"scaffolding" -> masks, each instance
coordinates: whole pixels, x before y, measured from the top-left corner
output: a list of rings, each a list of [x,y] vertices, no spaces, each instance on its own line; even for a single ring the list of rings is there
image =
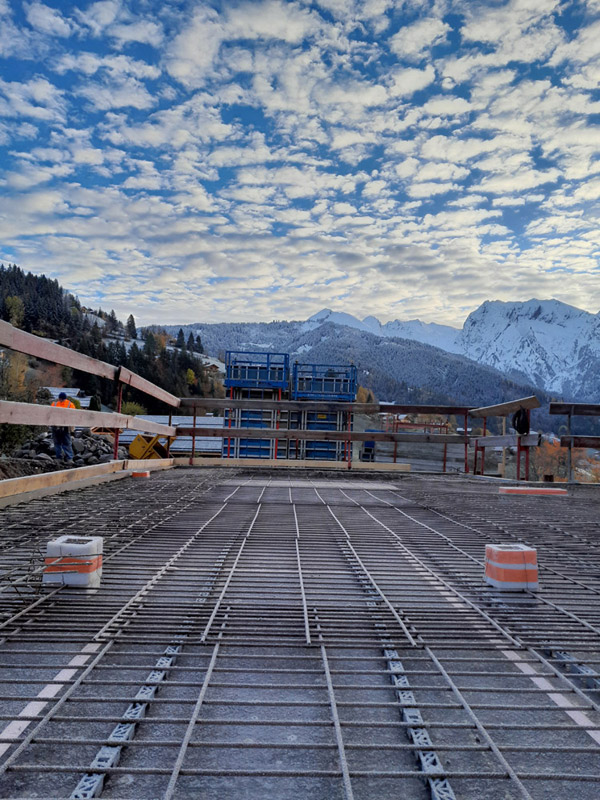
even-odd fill
[[[289,355],[284,353],[272,353],[241,351],[228,351],[226,355],[226,368],[225,389],[230,400],[260,400],[267,401],[287,399],[289,395]],[[287,443],[267,438],[263,439],[249,438],[232,439],[225,437],[223,441],[223,458],[253,458],[270,459],[287,457]],[[257,409],[230,408],[225,411],[224,428],[254,428],[277,429],[283,424],[287,427],[287,413],[265,408]]]

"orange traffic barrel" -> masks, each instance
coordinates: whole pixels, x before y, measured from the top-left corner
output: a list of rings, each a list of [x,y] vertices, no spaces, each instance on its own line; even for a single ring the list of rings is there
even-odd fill
[[[148,470],[144,471],[133,471],[132,473],[132,477],[135,478],[149,478],[150,476],[150,472],[151,471]]]
[[[509,495],[537,495],[560,496],[564,496],[568,494],[567,489],[555,487],[537,486],[527,486],[523,487],[515,486],[507,486],[503,487],[499,487],[499,493]]]
[[[537,553],[536,549],[523,544],[494,545],[486,545],[484,579],[488,584],[501,591],[521,591],[526,590],[537,591],[539,587],[538,576]]]

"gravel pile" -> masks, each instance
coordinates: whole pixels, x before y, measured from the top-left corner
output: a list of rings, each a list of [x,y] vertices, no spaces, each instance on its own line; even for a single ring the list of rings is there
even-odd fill
[[[74,466],[78,467],[109,462],[113,460],[113,442],[112,437],[103,436],[92,434],[87,429],[78,429],[72,435],[73,456]],[[51,468],[57,464],[54,454],[54,448],[52,434],[48,431],[33,438],[19,447],[13,454],[13,458],[27,459],[42,467]],[[124,447],[119,447],[119,459],[128,458],[128,450]]]

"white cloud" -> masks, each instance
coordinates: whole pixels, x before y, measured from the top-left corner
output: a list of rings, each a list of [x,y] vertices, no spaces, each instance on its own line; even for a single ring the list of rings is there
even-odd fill
[[[144,85],[132,77],[127,80],[104,85],[97,83],[87,83],[78,89],[77,93],[88,100],[94,109],[101,110],[130,107],[138,109],[148,109],[156,104],[156,99],[152,97]]]
[[[53,36],[66,37],[70,36],[74,28],[73,24],[68,20],[63,17],[59,10],[51,8],[40,2],[25,3],[25,11],[27,20],[32,27],[41,32]]]
[[[76,13],[79,20],[82,24],[88,27],[94,36],[100,36],[108,26],[115,21],[120,10],[120,4],[118,0],[100,0],[91,4],[85,10],[77,9]]]
[[[110,27],[110,35],[116,38],[121,45],[131,42],[135,42],[148,44],[156,48],[160,46],[164,37],[164,33],[161,25],[151,20],[144,19],[128,23],[115,24]]]
[[[124,55],[107,55],[103,56],[90,52],[77,53],[67,53],[61,56],[54,65],[54,70],[61,75],[69,71],[81,72],[89,77],[104,69],[109,76],[119,78],[125,76],[132,76],[139,79],[154,79],[160,77],[161,69],[144,61],[134,59]]]
[[[436,116],[451,116],[464,114],[470,112],[473,108],[470,102],[460,97],[450,96],[446,97],[440,96],[431,99],[424,105],[423,110],[428,114]]]
[[[448,182],[444,183],[432,182],[424,182],[420,183],[413,183],[407,188],[407,192],[411,197],[420,198],[428,198],[436,195],[443,194],[459,189],[459,185]]]
[[[409,26],[401,28],[390,40],[389,45],[391,50],[401,59],[412,61],[420,60],[426,56],[432,47],[445,41],[451,26],[437,18],[430,17],[418,21]]]
[[[213,10],[200,6],[195,11],[191,20],[185,21],[180,32],[171,41],[167,47],[165,55],[166,70],[176,79],[187,86],[202,86],[211,69],[225,35],[224,26],[217,13]]]
[[[320,26],[319,18],[313,13],[294,3],[283,2],[282,0],[262,0],[258,2],[252,1],[228,8],[227,32],[228,38],[259,39],[277,39],[293,44],[297,44],[307,37],[316,33]]]
[[[46,79],[42,77],[37,77],[25,82],[7,82],[0,80],[0,116],[13,117],[29,117],[43,121],[59,121],[65,118],[66,106],[64,100],[64,93]]]
[[[411,69],[398,70],[392,73],[392,83],[389,89],[390,95],[395,97],[400,96],[409,96],[416,92],[425,88],[435,81],[435,69],[430,63],[423,70],[409,68]]]

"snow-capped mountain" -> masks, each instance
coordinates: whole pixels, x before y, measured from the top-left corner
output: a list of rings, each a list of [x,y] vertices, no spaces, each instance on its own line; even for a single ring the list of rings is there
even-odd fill
[[[310,317],[304,324],[306,331],[328,322],[339,325],[343,325],[365,331],[380,337],[390,337],[407,339],[438,347],[452,353],[461,353],[458,341],[460,330],[447,326],[434,323],[425,323],[417,319],[406,321],[395,320],[382,324],[375,316],[367,316],[362,321],[349,314],[342,312],[334,312],[329,309],[325,309]]]
[[[486,301],[475,311],[471,313],[465,322],[458,341],[461,353],[478,362],[487,364],[509,374],[518,372],[548,391],[571,397],[579,394],[589,397],[600,394],[600,314],[595,315],[555,300],[534,300],[522,303],[493,301]]]
[[[325,309],[308,319],[305,325],[315,327],[328,322],[367,331],[381,337],[404,338],[438,347],[449,352],[463,355],[479,363],[491,366],[509,375],[524,377],[532,383],[550,392],[572,397],[581,395],[589,398],[600,395],[600,314],[595,315],[556,300],[532,300],[525,302],[486,301],[467,317],[462,329],[414,320],[404,322],[397,320],[382,324],[373,316],[360,320],[350,315]]]
[[[583,402],[600,402],[600,314],[592,314],[555,300],[533,300],[525,302],[486,301],[466,319],[462,329],[417,320],[381,322],[372,315],[359,319],[347,313],[324,309],[303,322],[193,324],[182,327],[201,337],[207,352],[212,355],[230,349],[288,352],[294,357],[309,361],[316,357],[322,344],[333,338],[348,341],[360,354],[366,365],[379,358],[382,346],[392,346],[392,339],[415,342],[415,359],[422,358],[424,353],[416,345],[428,345],[487,367],[492,367],[518,383],[538,387],[558,397]],[[166,326],[169,333],[176,335],[179,326]],[[389,376],[397,380],[403,377],[394,375],[390,365]],[[449,369],[446,384],[453,369]]]

